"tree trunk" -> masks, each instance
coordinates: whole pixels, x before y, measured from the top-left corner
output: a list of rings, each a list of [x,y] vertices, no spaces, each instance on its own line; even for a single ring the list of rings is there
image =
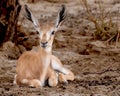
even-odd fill
[[[0,0],[0,44],[1,46],[4,42],[9,41],[15,41],[14,39],[17,33],[17,26],[18,18],[20,11],[21,7],[18,1],[19,0]]]

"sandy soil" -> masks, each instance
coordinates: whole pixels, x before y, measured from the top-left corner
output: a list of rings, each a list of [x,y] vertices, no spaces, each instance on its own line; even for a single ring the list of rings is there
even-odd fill
[[[64,0],[66,1],[61,0],[56,2],[50,2],[53,0],[41,0],[41,1],[34,4],[28,4],[35,15],[40,21],[41,23],[45,23],[47,20],[55,22],[56,17],[58,9],[59,9],[61,4],[65,4],[67,8],[67,17],[61,28],[57,34],[55,40],[54,44],[53,53],[54,54],[59,57],[63,64],[74,72],[75,76],[75,80],[73,82],[69,82],[69,84],[68,85],[60,84],[56,87],[51,88],[47,86],[46,86],[42,89],[37,88],[21,87],[13,85],[13,79],[15,74],[16,60],[20,55],[20,54],[14,44],[11,44],[9,41],[4,47],[0,49],[0,96],[120,96],[120,46],[119,42],[117,47],[116,49],[114,44],[108,45],[106,45],[103,41],[95,40],[93,38],[92,34],[94,30],[94,25],[89,21],[83,8],[79,0],[74,1],[70,0]],[[103,3],[107,11],[111,6],[112,8],[113,15],[114,17],[117,10],[117,8],[120,5],[119,0],[107,0]],[[97,3],[96,4],[94,0],[89,0],[89,3],[92,4],[92,8],[93,10],[97,10]],[[31,26],[31,27],[30,31],[32,29],[32,25],[30,22],[26,23],[26,27]],[[22,0],[22,4],[24,4],[24,0]],[[100,1],[96,0],[96,2]]]

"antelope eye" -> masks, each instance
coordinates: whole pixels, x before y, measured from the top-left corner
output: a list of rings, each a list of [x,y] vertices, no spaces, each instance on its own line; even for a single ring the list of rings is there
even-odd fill
[[[36,31],[37,34],[39,34],[39,31]]]
[[[54,35],[55,33],[55,31],[53,31],[52,30],[51,35]]]

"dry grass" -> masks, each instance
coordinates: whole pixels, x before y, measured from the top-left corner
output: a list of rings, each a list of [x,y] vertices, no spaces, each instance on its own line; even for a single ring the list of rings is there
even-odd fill
[[[109,11],[106,12],[104,7],[103,7],[101,2],[100,1],[98,5],[99,7],[98,6],[99,11],[99,15],[97,14],[93,14],[91,7],[88,3],[87,0],[81,0],[82,3],[84,8],[85,8],[85,10],[87,13],[88,18],[93,24],[94,22],[95,30],[94,34],[93,34],[95,39],[97,39],[105,41],[108,43],[110,43],[112,41],[116,41],[116,46],[118,41],[119,43],[120,36],[120,32],[118,24],[119,19],[118,21],[119,10],[120,11],[118,7],[118,13],[117,11],[116,16],[117,20],[115,20],[117,21],[113,20],[111,12],[112,7]]]

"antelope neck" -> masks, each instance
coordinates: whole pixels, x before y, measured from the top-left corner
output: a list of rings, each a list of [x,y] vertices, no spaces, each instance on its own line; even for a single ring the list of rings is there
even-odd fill
[[[40,47],[40,51],[41,50],[46,53],[52,54],[52,47],[48,47],[46,48]]]

